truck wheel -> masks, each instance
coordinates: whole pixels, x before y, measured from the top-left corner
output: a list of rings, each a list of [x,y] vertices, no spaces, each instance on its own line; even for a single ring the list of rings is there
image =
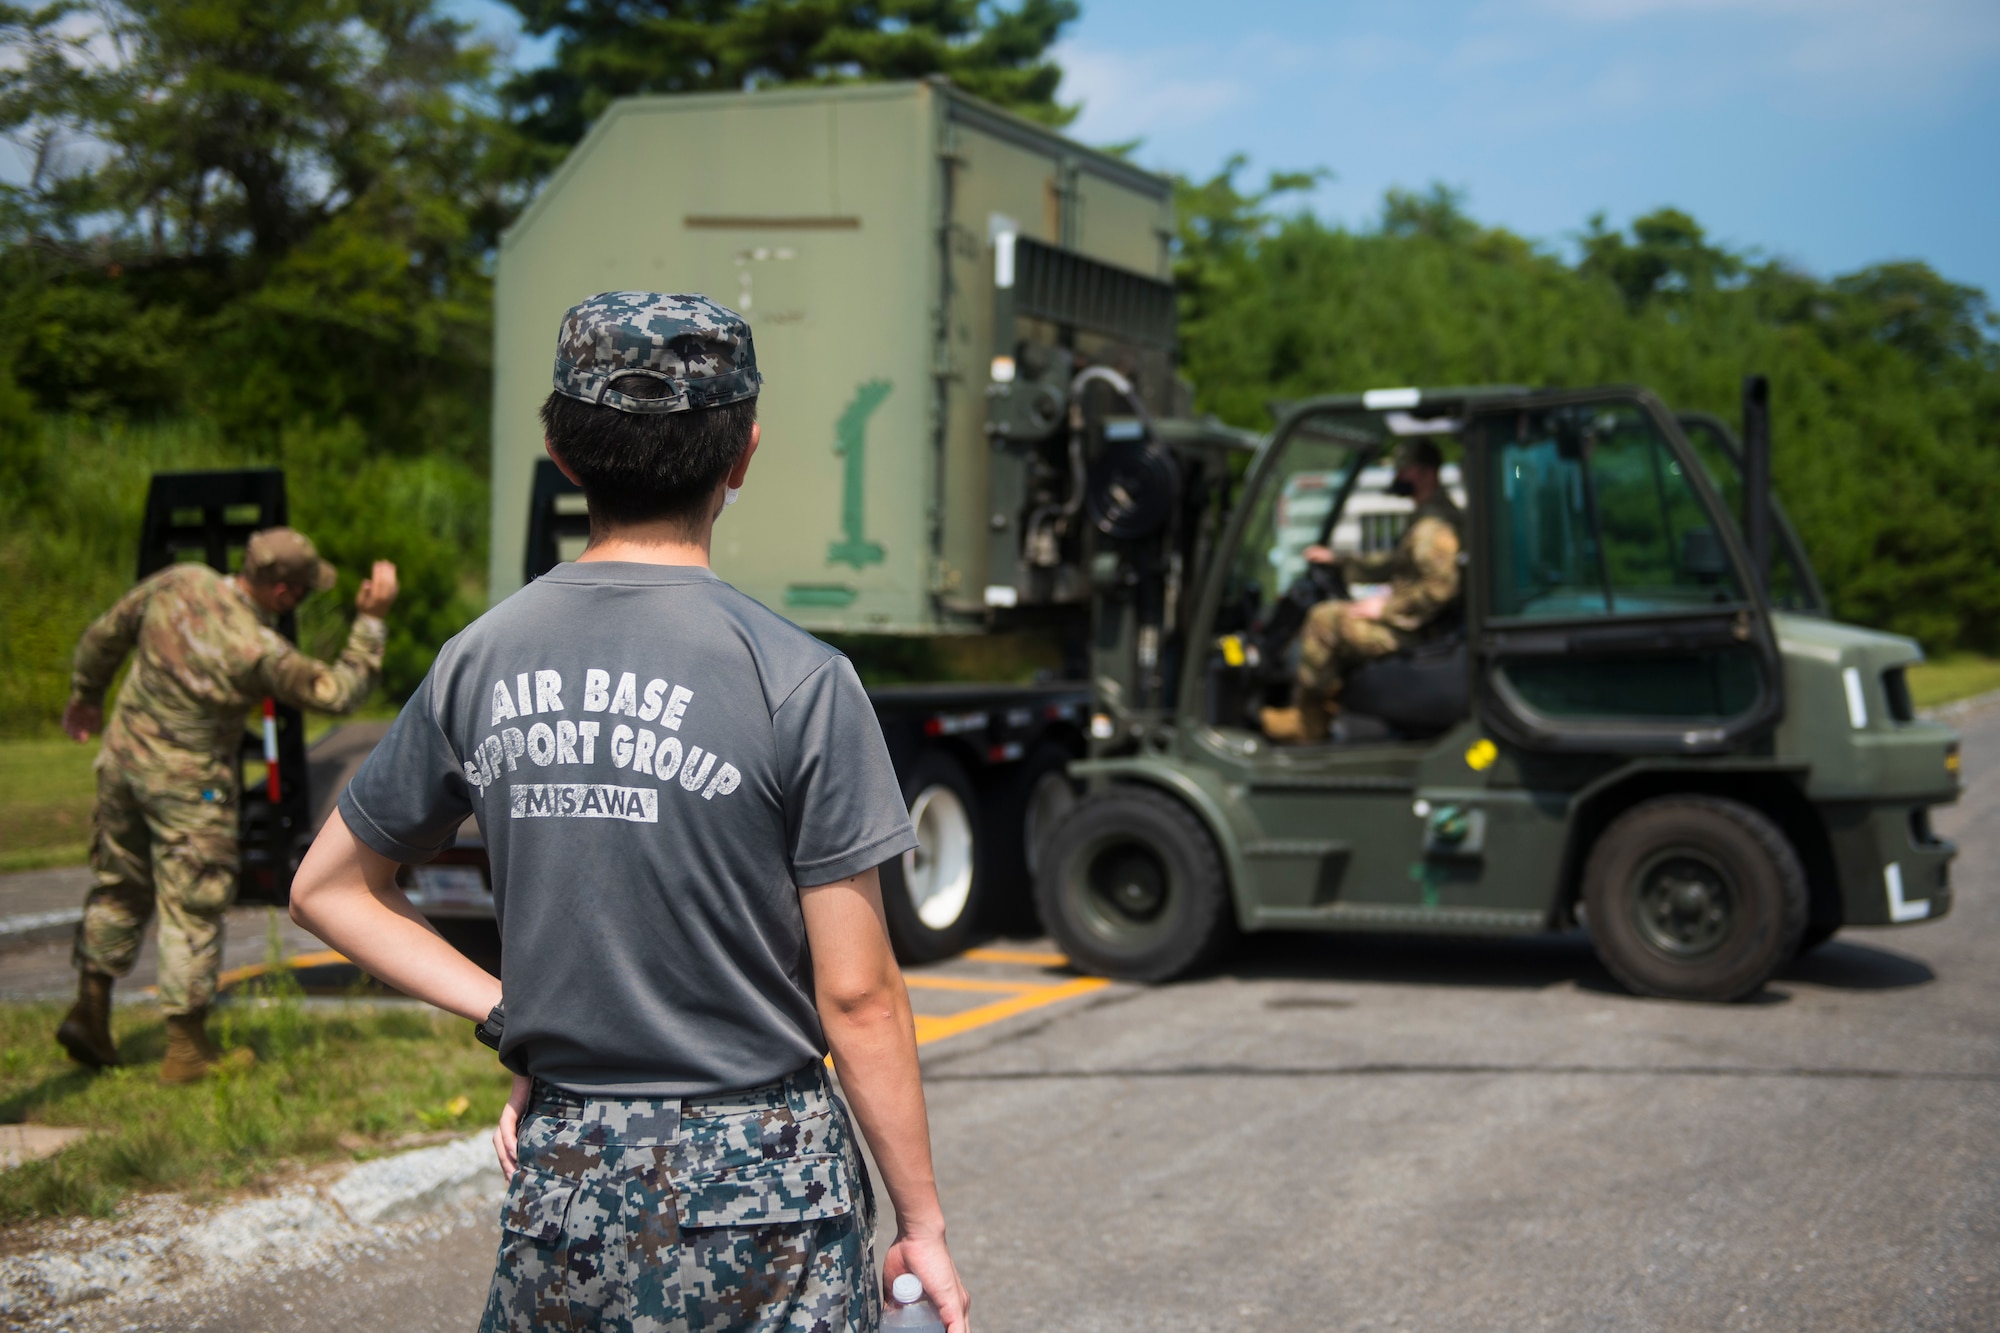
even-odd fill
[[[1161,982],[1183,975],[1214,956],[1233,935],[1231,904],[1220,857],[1206,827],[1180,801],[1144,788],[1122,787],[1083,797],[1051,834],[1036,882],[1036,897],[1043,924],[1080,969],[1123,980]]]
[[[1809,902],[1805,874],[1794,850],[1774,822],[1741,802],[1702,795],[1649,799],[1618,817],[1599,838],[1585,867],[1584,892],[1589,927],[1598,956],[1619,981],[1636,993],[1678,999],[1731,1002],[1755,991],[1796,952],[1806,923]]]
[[[883,866],[881,877],[887,925],[898,958],[905,963],[927,962],[963,951],[974,929],[982,883],[979,808],[974,789],[962,766],[946,754],[934,750],[921,756],[904,779],[904,792],[919,841],[918,848]]]

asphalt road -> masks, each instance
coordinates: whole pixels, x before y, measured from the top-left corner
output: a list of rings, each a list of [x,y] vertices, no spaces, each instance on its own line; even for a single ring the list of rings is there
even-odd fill
[[[1969,792],[1937,825],[1961,844],[1955,914],[1937,924],[1851,932],[1791,967],[1754,1003],[1711,1007],[1636,999],[1618,991],[1577,937],[1506,943],[1299,937],[1251,940],[1213,977],[1159,990],[1111,986],[934,1041],[924,1051],[937,1157],[954,1241],[981,1330],[1269,1329],[2000,1329],[2000,975],[2000,707],[1963,720]],[[469,1329],[477,1315],[496,1233],[473,1227],[389,1260],[222,1292],[203,1330]]]

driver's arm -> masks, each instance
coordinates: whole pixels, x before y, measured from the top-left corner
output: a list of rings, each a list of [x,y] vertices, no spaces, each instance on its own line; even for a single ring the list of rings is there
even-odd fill
[[[1347,577],[1353,582],[1366,583],[1377,583],[1389,580],[1392,574],[1394,549],[1370,554],[1358,554],[1342,557],[1340,562]]]
[[[1427,517],[1418,520],[1406,538],[1418,575],[1394,584],[1380,618],[1385,623],[1408,632],[1420,629],[1458,596],[1460,587],[1460,545],[1456,531],[1444,520]]]
[[[1345,576],[1356,581],[1371,582],[1384,581],[1390,577],[1392,553],[1379,553],[1375,555],[1345,555],[1335,552],[1329,545],[1318,543],[1305,548],[1301,553],[1308,565],[1339,567]]]

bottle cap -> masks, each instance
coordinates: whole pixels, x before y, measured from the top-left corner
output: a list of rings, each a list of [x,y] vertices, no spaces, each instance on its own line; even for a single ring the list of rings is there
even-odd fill
[[[906,1272],[895,1279],[891,1287],[891,1294],[896,1301],[904,1305],[913,1304],[923,1297],[924,1289],[920,1278],[913,1273]]]

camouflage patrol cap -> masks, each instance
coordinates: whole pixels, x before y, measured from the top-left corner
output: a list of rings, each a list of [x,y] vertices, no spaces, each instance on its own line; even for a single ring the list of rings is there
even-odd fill
[[[318,555],[316,548],[308,537],[288,527],[274,527],[257,532],[247,541],[242,572],[255,582],[279,582],[316,591],[324,591],[332,587],[337,577],[334,567]]]
[[[555,391],[571,398],[635,414],[662,414],[718,407],[755,397],[761,388],[750,327],[739,315],[702,295],[620,291],[599,294],[569,309],[561,325],[553,381]],[[614,380],[632,374],[659,381],[665,393],[658,397],[636,397],[611,388]]]

